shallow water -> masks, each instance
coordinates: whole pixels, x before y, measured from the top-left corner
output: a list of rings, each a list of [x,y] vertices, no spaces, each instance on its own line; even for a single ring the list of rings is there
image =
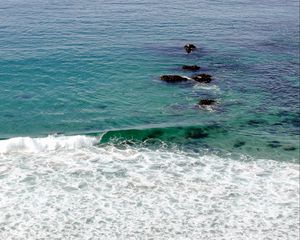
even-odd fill
[[[46,2],[39,0],[28,1],[10,0],[0,4],[0,227],[0,239],[39,239],[43,238],[86,239],[199,239],[292,239],[297,238],[299,217],[299,83],[299,1],[188,1],[184,3],[176,1],[59,1]],[[177,84],[164,83],[158,78],[163,74],[176,74],[190,76],[194,73],[181,70],[181,66],[188,64],[202,66],[199,72],[213,75],[213,81],[207,85],[191,82]],[[196,103],[205,98],[216,99],[217,105],[202,109]],[[199,49],[188,56],[182,48],[188,42],[194,43]]]

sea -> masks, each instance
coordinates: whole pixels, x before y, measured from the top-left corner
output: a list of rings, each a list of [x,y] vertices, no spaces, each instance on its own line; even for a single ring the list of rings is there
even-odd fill
[[[0,0],[0,240],[19,239],[179,239],[266,240],[299,239],[299,148],[300,134],[299,31],[299,0],[293,0],[109,0]],[[178,83],[169,83],[161,80],[159,76],[169,74],[189,77],[200,73],[211,74],[211,83],[201,83],[190,80]],[[199,65],[201,70],[194,72],[182,70],[182,65]],[[183,48],[189,42],[198,48],[188,55]],[[215,100],[212,106],[202,106],[199,102],[206,99]]]

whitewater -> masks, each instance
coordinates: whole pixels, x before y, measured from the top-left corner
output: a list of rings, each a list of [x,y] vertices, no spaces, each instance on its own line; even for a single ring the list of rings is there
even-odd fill
[[[161,147],[156,149],[126,145],[121,147],[108,143],[99,145],[99,137],[79,136],[50,136],[43,138],[14,138],[0,141],[0,212],[0,239],[213,239],[297,239],[299,231],[299,165],[291,162],[282,162],[265,159],[254,159],[244,156],[237,160],[232,159],[230,155],[221,157],[208,152],[197,153]]]

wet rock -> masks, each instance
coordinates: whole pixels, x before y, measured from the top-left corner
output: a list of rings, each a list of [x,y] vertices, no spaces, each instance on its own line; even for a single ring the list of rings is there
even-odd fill
[[[213,105],[217,102],[215,100],[209,99],[203,99],[199,101],[199,105],[202,106],[208,106]]]
[[[197,74],[199,75],[195,75],[191,77],[192,79],[198,82],[203,83],[208,83],[212,80],[212,76],[208,74]]]
[[[200,69],[200,67],[196,65],[183,65],[182,68],[184,70],[196,71]]]
[[[184,47],[184,48],[188,54],[195,50],[196,50],[196,46],[193,44],[186,44]]]
[[[163,75],[159,78],[163,81],[175,83],[173,82],[180,82],[190,80],[186,77],[184,77],[177,75]]]

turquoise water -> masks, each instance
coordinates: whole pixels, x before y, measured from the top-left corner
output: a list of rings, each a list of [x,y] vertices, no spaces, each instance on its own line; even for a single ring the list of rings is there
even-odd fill
[[[65,239],[93,239],[99,237],[106,239],[161,239],[199,239],[199,235],[217,240],[221,235],[227,239],[264,239],[267,235],[275,239],[288,239],[297,236],[299,191],[297,180],[299,176],[299,1],[266,1],[137,1],[27,1],[12,0],[0,3],[0,140],[0,216],[0,238],[52,238],[57,235]],[[202,66],[199,72],[213,75],[213,81],[208,84],[184,83],[170,84],[160,81],[160,75],[167,74],[191,76],[192,72],[181,70],[181,66],[188,64]],[[198,108],[199,99],[215,99],[218,103],[211,108]],[[191,41],[199,50],[188,55],[182,47]],[[243,216],[238,212],[247,209]]]
[[[254,154],[275,140],[281,142],[282,148],[278,149],[280,156],[293,161],[298,157],[297,150],[284,152],[284,147],[298,149],[299,133],[299,44],[297,0],[283,5],[278,1],[262,3],[252,2],[229,3],[191,2],[184,7],[179,4],[147,2],[126,3],[92,2],[85,5],[81,2],[68,3],[64,2],[26,2],[11,1],[1,5],[1,47],[0,70],[1,76],[0,137],[5,138],[20,136],[41,136],[56,133],[71,134],[82,134],[105,131],[112,129],[218,125],[229,133],[224,144],[220,135],[210,139],[221,148],[230,148],[238,141],[250,141],[248,149],[243,150]],[[160,82],[159,76],[163,74],[191,74],[179,70],[182,64],[199,64],[204,71],[214,76],[214,81],[206,86],[189,84],[171,85]],[[200,98],[216,98],[219,103],[217,108],[213,113],[194,109]],[[194,42],[199,48],[199,52],[188,56],[182,48],[188,42]],[[251,140],[260,144],[252,145]],[[228,138],[233,140],[227,145]]]

